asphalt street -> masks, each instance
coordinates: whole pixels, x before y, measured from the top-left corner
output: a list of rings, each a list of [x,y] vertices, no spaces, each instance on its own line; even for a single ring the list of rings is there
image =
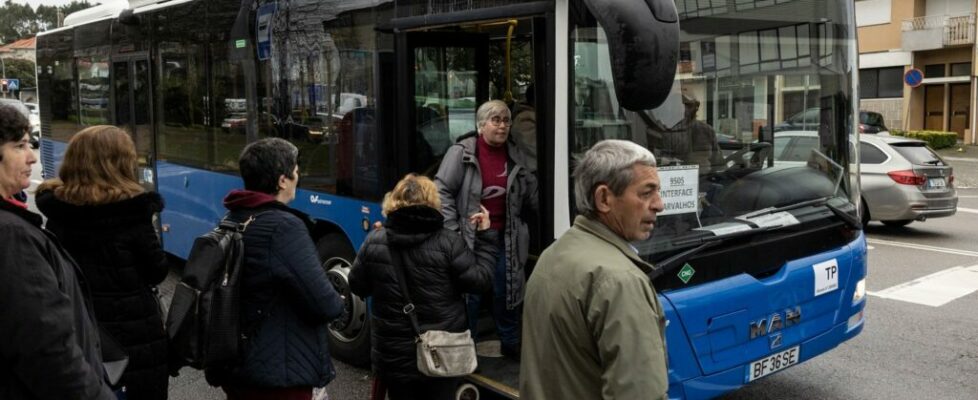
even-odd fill
[[[955,182],[959,196],[959,209],[955,216],[916,222],[902,228],[892,228],[873,222],[866,228],[869,250],[868,302],[866,308],[866,325],[861,335],[822,356],[760,380],[725,397],[725,399],[915,399],[928,398],[978,400],[978,306],[978,243],[975,239],[978,223],[978,147],[966,147],[962,153],[954,149],[940,152],[955,167]],[[366,399],[369,392],[370,372],[334,361],[338,376],[329,386],[330,399]],[[179,377],[171,379],[170,399],[193,400],[224,399],[223,393],[206,384],[200,372],[185,368]],[[941,305],[922,304],[920,299],[900,295],[902,289],[929,286],[936,296],[960,293]],[[162,287],[170,291],[176,280],[172,275]],[[952,283],[940,278],[952,275],[963,277]],[[39,167],[34,169],[39,182]]]

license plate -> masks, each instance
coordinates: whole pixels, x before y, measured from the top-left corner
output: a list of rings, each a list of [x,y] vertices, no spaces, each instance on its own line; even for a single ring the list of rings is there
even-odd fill
[[[940,178],[932,178],[928,179],[928,186],[932,188],[944,188],[946,187],[946,183],[945,179],[942,177]]]
[[[748,366],[747,377],[747,383],[787,368],[798,363],[800,345],[795,347],[775,353],[753,362]]]

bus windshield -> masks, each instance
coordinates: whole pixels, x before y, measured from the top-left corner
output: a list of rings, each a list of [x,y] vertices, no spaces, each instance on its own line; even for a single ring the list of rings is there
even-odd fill
[[[649,148],[657,158],[665,210],[660,213],[651,239],[636,246],[646,256],[667,253],[680,238],[703,233],[721,236],[734,220],[756,227],[747,221],[760,210],[789,206],[817,199],[834,198],[853,199],[855,182],[850,182],[848,144],[852,129],[853,101],[853,62],[850,50],[855,46],[847,1],[703,1],[681,0],[676,3],[680,18],[680,57],[671,95],[656,109],[629,111],[619,106],[611,73],[612,61],[604,31],[588,12],[572,13],[571,33],[572,125],[569,142],[571,160],[602,139],[627,139]],[[781,223],[790,223],[795,218],[782,215]]]

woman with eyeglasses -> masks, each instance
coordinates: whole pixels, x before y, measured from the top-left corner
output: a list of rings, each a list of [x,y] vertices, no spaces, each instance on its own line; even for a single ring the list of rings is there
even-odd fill
[[[506,102],[491,100],[481,105],[476,112],[477,131],[463,136],[447,150],[435,178],[441,201],[445,227],[461,233],[469,248],[474,248],[476,236],[475,228],[466,221],[485,207],[490,215],[490,229],[497,232],[499,238],[493,285],[493,290],[480,296],[470,295],[468,301],[470,330],[476,336],[479,311],[484,299],[489,303],[500,342],[502,355],[519,360],[521,344],[521,309],[526,278],[524,271],[530,242],[529,231],[523,212],[528,210],[535,214],[538,209],[537,182],[535,176],[525,167],[523,155],[510,138],[511,114]]]

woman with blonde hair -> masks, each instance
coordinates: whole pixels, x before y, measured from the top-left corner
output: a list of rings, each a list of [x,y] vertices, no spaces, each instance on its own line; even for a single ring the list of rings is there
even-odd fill
[[[155,291],[168,273],[167,261],[153,224],[153,216],[164,208],[162,199],[157,193],[146,191],[137,180],[138,157],[133,142],[126,132],[116,126],[91,126],[75,134],[70,140],[57,178],[46,181],[38,187],[36,203],[40,211],[48,217],[47,228],[59,237],[71,256],[77,261],[84,274],[99,325],[122,345],[129,357],[129,363],[119,384],[129,400],[166,399],[168,382],[166,363],[166,339]]]
[[[485,208],[469,217],[469,222],[475,226],[477,242],[473,253],[458,233],[444,228],[438,189],[428,177],[408,174],[384,198],[383,213],[387,218],[382,228],[373,231],[368,235],[355,260],[349,278],[350,290],[362,297],[372,297],[372,361],[376,374],[387,388],[390,399],[452,399],[459,382],[459,378],[430,378],[418,372],[415,341],[416,333],[408,316],[403,311],[406,301],[400,290],[396,268],[403,267],[403,276],[421,329],[463,332],[468,328],[464,293],[480,293],[491,287],[496,238],[489,228],[489,215]],[[400,256],[400,263],[394,263],[394,257]]]

